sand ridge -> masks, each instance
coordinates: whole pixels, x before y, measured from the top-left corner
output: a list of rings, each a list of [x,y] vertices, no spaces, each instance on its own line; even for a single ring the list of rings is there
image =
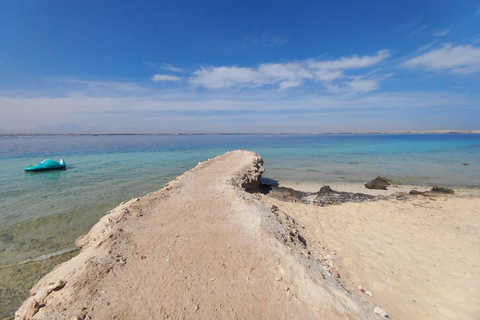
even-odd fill
[[[76,241],[81,250],[79,255],[55,268],[32,288],[31,295],[17,312],[15,319],[151,319],[170,318],[209,319],[381,319],[380,315],[374,312],[376,306],[359,295],[349,293],[313,253],[302,234],[305,228],[281,210],[263,202],[260,195],[247,193],[244,189],[254,189],[263,171],[263,161],[258,155],[247,151],[233,151],[200,164],[168,184],[161,190],[120,205],[105,216],[84,236]]]

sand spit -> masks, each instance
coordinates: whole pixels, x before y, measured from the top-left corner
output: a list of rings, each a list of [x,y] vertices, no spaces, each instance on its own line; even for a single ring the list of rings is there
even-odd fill
[[[314,254],[315,249],[305,233],[305,229],[281,209],[261,201],[264,196],[245,192],[257,188],[263,168],[263,160],[254,153],[246,151],[233,151],[200,164],[168,184],[161,190],[120,205],[105,216],[84,236],[76,241],[81,250],[79,255],[56,267],[32,288],[31,295],[15,314],[15,319],[160,319],[164,318],[185,319],[381,319],[382,310],[358,294],[349,293],[338,280],[336,271]]]

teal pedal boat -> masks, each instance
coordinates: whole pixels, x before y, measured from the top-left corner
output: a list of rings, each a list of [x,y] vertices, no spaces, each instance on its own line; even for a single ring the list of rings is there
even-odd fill
[[[36,172],[40,171],[57,170],[61,170],[66,169],[66,164],[64,160],[65,159],[60,159],[60,162],[50,159],[45,159],[45,160],[38,164],[29,165],[24,168],[25,171],[32,171]]]

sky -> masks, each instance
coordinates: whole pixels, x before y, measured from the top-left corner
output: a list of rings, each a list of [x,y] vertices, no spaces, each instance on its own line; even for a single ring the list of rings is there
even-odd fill
[[[0,133],[47,132],[297,132],[302,133],[431,130],[480,130],[480,1],[413,0],[395,1],[376,0],[286,1],[226,1],[116,1],[49,1],[0,0]]]

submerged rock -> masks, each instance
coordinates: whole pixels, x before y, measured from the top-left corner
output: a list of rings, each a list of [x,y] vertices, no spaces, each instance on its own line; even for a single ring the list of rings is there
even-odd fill
[[[433,187],[431,190],[431,192],[441,193],[446,194],[454,194],[454,190],[453,190],[449,188],[434,186]]]
[[[387,186],[392,184],[392,182],[388,179],[384,177],[379,176],[366,184],[365,185],[366,188],[370,189],[374,189],[387,190]]]

